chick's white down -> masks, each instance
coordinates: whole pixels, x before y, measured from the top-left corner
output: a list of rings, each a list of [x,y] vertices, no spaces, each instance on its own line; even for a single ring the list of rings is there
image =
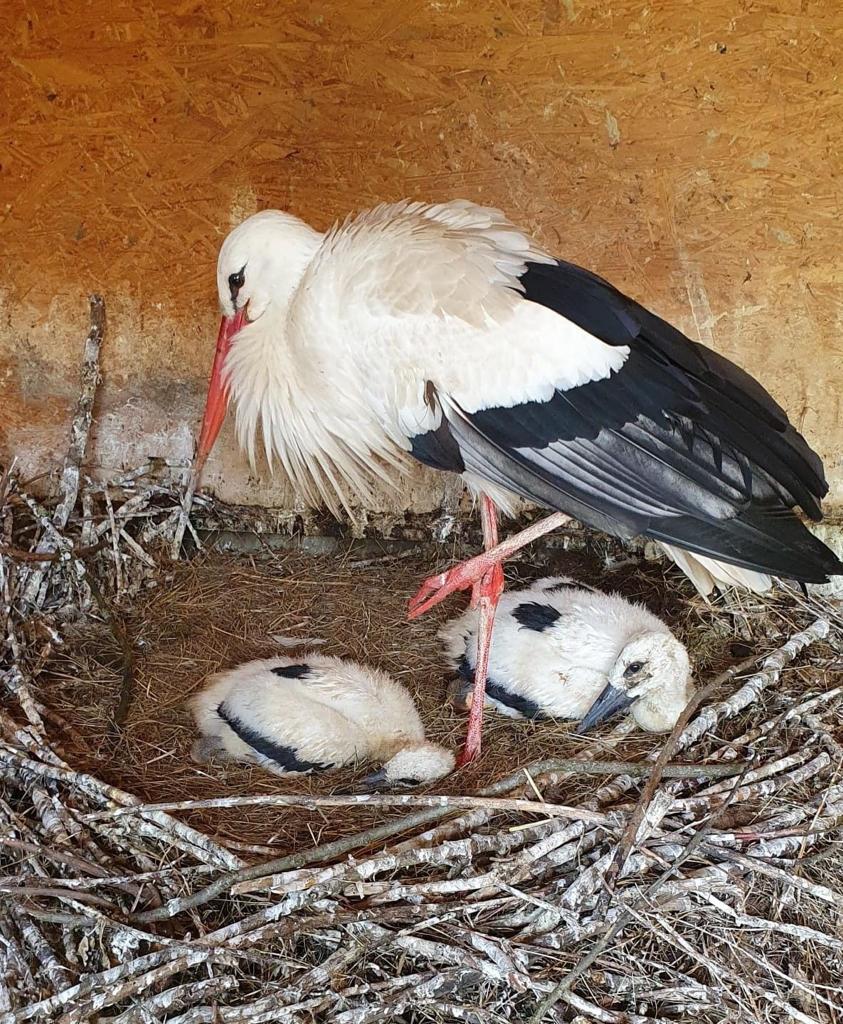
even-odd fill
[[[415,705],[406,689],[381,670],[339,658],[311,653],[299,658],[281,657],[252,661],[211,677],[205,688],[191,700],[191,707],[201,738],[194,747],[195,760],[218,758],[254,763],[280,775],[293,771],[324,770],[357,761],[374,761],[384,764],[386,782],[427,782],[446,776],[455,766],[452,753],[425,740],[424,728]]]
[[[544,579],[523,590],[504,592],[497,610],[490,654],[487,705],[512,717],[548,717],[580,720],[609,684],[633,698],[630,710],[640,728],[656,732],[670,730],[693,694],[688,653],[663,621],[643,607],[616,595],[567,586],[562,579]],[[475,669],[478,612],[470,609],[447,624],[438,632],[453,670]],[[459,688],[460,697],[468,696],[468,683]],[[495,698],[496,693],[509,703]]]

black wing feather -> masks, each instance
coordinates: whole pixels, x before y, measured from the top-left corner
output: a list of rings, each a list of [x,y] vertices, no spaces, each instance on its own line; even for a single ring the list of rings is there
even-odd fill
[[[828,490],[821,461],[789,422],[786,414],[758,381],[725,357],[685,337],[679,330],[623,294],[599,276],[561,260],[555,264],[530,264],[521,279],[525,298],[551,308],[606,343],[631,346],[631,355],[620,374],[630,379],[627,384],[642,412],[664,414],[669,410],[689,416],[693,422],[735,445],[788,494],[792,504],[799,504],[811,518],[821,519],[819,503]],[[613,378],[582,387],[610,389]],[[633,355],[640,357],[630,366]]]
[[[628,346],[631,351],[623,367],[608,378],[555,393],[550,400],[467,413],[442,395],[447,425],[467,470],[535,502],[567,513],[596,528],[627,538],[641,534],[737,565],[810,582],[823,582],[828,574],[843,572],[843,565],[796,517],[791,509],[798,504],[812,518],[821,519],[820,500],[828,491],[820,460],[786,418],[786,414],[757,381],[727,359],[694,342],[595,275],[568,263],[530,264],[521,281],[525,298],[550,308],[608,344]],[[450,448],[440,430],[437,447]]]
[[[335,766],[331,763],[307,761],[299,758],[297,752],[293,747],[282,745],[267,737],[235,716],[227,707],[224,702],[217,707],[217,714],[241,740],[259,754],[272,761],[285,771],[299,773],[325,771]]]

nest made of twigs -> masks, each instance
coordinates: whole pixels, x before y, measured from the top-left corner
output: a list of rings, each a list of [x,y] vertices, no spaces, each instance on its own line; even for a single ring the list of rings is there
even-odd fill
[[[180,488],[148,479],[149,468],[106,487],[85,484],[67,519],[55,503],[41,505],[7,474],[1,482],[6,643],[1,676],[9,696],[1,713],[0,887],[0,1023],[118,1021],[122,1024],[300,1021],[370,1024],[386,1020],[491,1022],[568,1019],[611,1021],[834,1019],[842,957],[837,830],[842,819],[838,611],[827,603],[788,593],[703,603],[674,570],[638,559],[608,567],[599,541],[575,553],[542,548],[510,566],[510,583],[560,573],[642,601],[665,618],[689,646],[700,683],[717,676],[694,720],[667,739],[618,729],[584,740],[564,723],[529,724],[490,716],[481,763],[396,806],[385,796],[352,803],[359,769],[285,781],[242,766],[196,767],[187,756],[193,735],[184,700],[207,674],[248,658],[313,647],[379,664],[411,687],[431,736],[456,747],[465,721],[443,703],[446,671],[434,633],[452,606],[408,625],[405,602],[421,577],[462,552],[457,548],[359,559],[352,547],[330,556],[270,553],[257,559],[206,553],[173,563],[169,557],[179,529],[189,536]],[[138,804],[187,802],[173,814]],[[748,659],[759,663],[732,678],[729,668]],[[194,806],[221,797],[227,807]]]

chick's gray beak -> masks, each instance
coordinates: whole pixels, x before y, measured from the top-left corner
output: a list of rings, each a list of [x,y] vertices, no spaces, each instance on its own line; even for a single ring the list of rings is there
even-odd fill
[[[604,722],[628,708],[635,700],[626,692],[608,684],[596,699],[577,727],[576,732],[582,734],[592,729],[597,725]]]
[[[377,771],[370,774],[361,780],[360,786],[364,791],[373,792],[389,788],[389,784],[385,768],[382,768]]]

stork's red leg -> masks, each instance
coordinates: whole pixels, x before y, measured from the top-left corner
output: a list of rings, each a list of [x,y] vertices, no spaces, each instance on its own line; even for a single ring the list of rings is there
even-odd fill
[[[505,583],[501,562],[525,545],[568,521],[569,517],[558,512],[498,544],[496,507],[485,494],[481,499],[481,513],[485,551],[481,555],[460,564],[448,571],[425,580],[419,591],[410,602],[409,619],[417,618],[456,590],[472,587],[472,606],[479,608],[478,647],[466,742],[457,762],[458,766],[466,765],[480,755],[487,672],[495,613]]]
[[[497,520],[497,510],[492,500],[485,495],[481,495],[481,523],[483,535],[484,551],[487,552],[497,547],[499,543]],[[483,593],[483,582],[488,574],[488,572],[472,584],[471,608],[476,608]],[[500,590],[502,591],[504,584],[502,570],[498,562],[496,568],[500,571]]]
[[[415,619],[439,603],[452,593],[468,587],[473,587],[473,604],[480,595],[479,587],[485,575],[496,568],[501,575],[500,563],[530,542],[568,522],[571,518],[561,513],[555,513],[493,546],[479,555],[459,564],[445,572],[429,578],[423,582],[419,590],[409,603],[409,619]]]
[[[482,726],[485,702],[485,691],[489,657],[496,608],[504,587],[503,570],[497,561],[472,587],[472,606],[476,605],[479,609],[478,644],[471,704],[465,745],[457,761],[458,768],[476,759],[481,751]],[[498,545],[496,508],[491,500],[483,494],[481,501],[481,513],[485,548],[490,551]]]

